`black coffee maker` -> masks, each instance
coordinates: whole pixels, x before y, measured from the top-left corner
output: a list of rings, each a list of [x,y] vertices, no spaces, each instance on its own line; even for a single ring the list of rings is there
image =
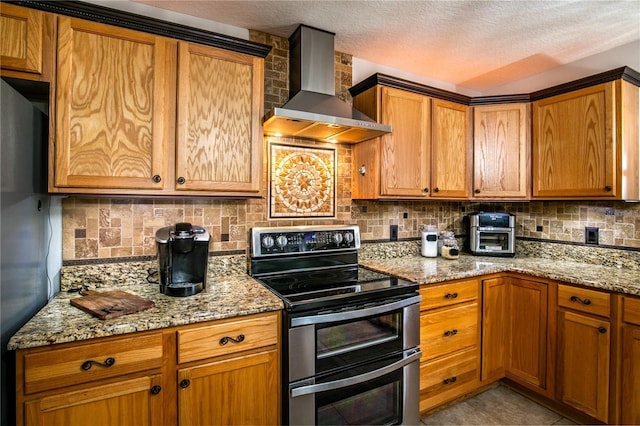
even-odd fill
[[[190,296],[198,293],[206,287],[206,281],[210,235],[203,227],[193,226],[189,223],[178,223],[173,226],[163,227],[156,232],[156,241],[158,253],[158,262],[160,282],[160,290],[163,294],[173,296]]]

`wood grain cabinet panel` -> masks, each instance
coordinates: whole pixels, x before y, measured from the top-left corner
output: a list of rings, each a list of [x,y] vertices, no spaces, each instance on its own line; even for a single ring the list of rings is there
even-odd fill
[[[82,390],[65,391],[61,393],[44,397],[25,403],[25,425],[90,425],[94,426],[127,425],[163,425],[163,412],[161,380],[159,375],[153,375],[109,384],[105,384]]]
[[[640,199],[638,173],[640,159],[638,155],[638,127],[639,119],[638,87],[626,81],[617,80],[536,101],[533,105],[533,150],[532,154],[533,184],[533,197],[543,199],[563,198],[602,199],[620,199],[635,200]]]
[[[50,152],[54,152],[53,191],[93,189],[132,189],[163,190],[168,181],[166,161],[172,141],[171,131],[164,126],[173,118],[171,114],[171,91],[167,87],[173,76],[170,60],[175,44],[161,37],[77,19],[59,16],[58,21],[58,65],[56,102],[57,108],[55,144]]]
[[[21,71],[25,73],[39,75],[43,73],[44,68],[43,59],[45,47],[50,48],[50,46],[45,46],[45,30],[52,19],[51,15],[33,9],[25,8],[3,2],[0,12],[0,63],[3,70]],[[27,75],[21,77],[33,78]]]
[[[419,292],[422,297],[421,304],[421,310],[425,310],[453,305],[478,299],[478,280],[472,279],[437,285],[430,285],[419,289]]]
[[[482,307],[482,332],[481,381],[486,382],[502,379],[505,375],[507,349],[509,340],[508,335],[509,313],[508,298],[509,278],[500,277],[491,279],[483,280]]]
[[[530,104],[515,103],[503,105],[477,106],[473,108],[473,189],[472,198],[477,199],[528,199],[530,191]]]
[[[581,314],[560,310],[558,314],[558,348],[557,371],[558,393],[560,401],[577,409],[603,422],[607,422],[609,413],[610,341],[610,324],[608,320],[596,318]]]
[[[624,324],[623,329],[622,360],[621,370],[622,374],[621,420],[623,424],[640,424],[640,326],[635,326]]]
[[[558,305],[562,307],[608,318],[610,317],[611,307],[611,295],[606,292],[587,289],[568,285],[558,284]]]
[[[178,106],[176,161],[177,190],[184,190],[232,192],[259,192],[261,179],[262,129],[260,122],[262,109],[263,59],[247,55],[195,44],[180,42],[179,47]]]
[[[469,106],[433,98],[432,104],[432,126],[431,197],[448,199],[453,198],[460,198],[465,199],[469,198],[470,178],[469,172],[470,166],[471,148],[469,134]]]

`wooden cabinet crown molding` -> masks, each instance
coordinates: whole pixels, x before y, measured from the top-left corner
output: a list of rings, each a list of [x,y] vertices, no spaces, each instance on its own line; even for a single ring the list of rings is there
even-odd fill
[[[75,1],[46,1],[24,0],[11,3],[22,6],[46,11],[54,13],[112,25],[176,39],[215,47],[223,49],[265,58],[271,50],[271,46],[249,41],[231,36],[216,33],[176,23],[169,22],[154,18],[135,14],[93,4]]]

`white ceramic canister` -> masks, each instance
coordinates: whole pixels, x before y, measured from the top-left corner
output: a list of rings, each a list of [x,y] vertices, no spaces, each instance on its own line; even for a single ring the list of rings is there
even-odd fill
[[[438,253],[438,233],[436,227],[432,225],[423,226],[421,233],[421,252],[422,256],[427,257],[437,257]]]

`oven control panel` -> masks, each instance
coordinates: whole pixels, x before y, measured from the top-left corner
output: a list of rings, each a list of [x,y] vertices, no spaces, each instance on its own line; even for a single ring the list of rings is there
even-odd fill
[[[283,255],[317,251],[330,252],[344,250],[352,250],[360,248],[360,241],[359,228],[355,225],[350,226],[319,226],[309,227],[305,226],[281,228],[252,228],[251,233],[251,256],[256,257],[271,255]]]

